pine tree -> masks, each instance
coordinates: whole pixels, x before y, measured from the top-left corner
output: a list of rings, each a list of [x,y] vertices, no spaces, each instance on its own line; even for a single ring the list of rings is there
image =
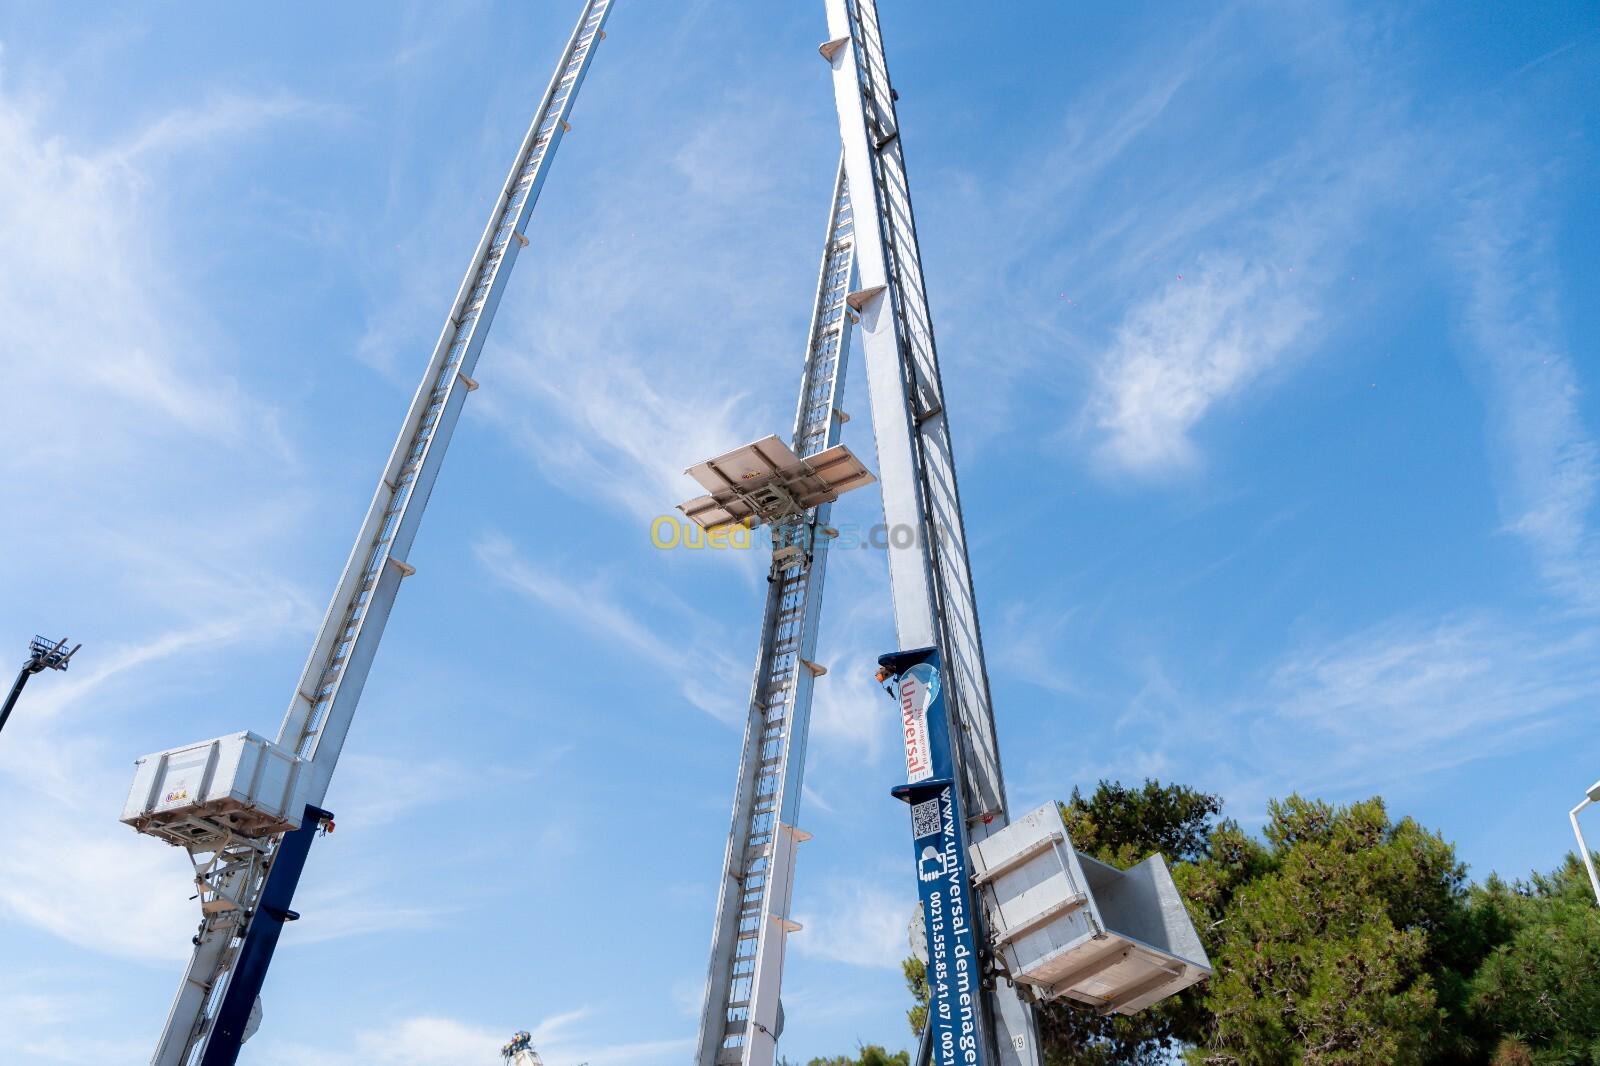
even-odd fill
[[[1584,868],[1576,855],[1568,855],[1563,866],[1549,876],[1535,875],[1529,882],[1510,885],[1493,878],[1473,892],[1475,910],[1495,916],[1510,934],[1484,962],[1470,983],[1471,1008],[1489,1030],[1506,1036],[1496,1055],[1496,1065],[1563,1066],[1570,1064],[1600,1064],[1600,932],[1600,916]]]

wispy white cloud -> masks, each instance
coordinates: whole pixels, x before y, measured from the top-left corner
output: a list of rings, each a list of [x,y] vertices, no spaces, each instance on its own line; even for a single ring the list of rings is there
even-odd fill
[[[811,727],[812,761],[831,766],[873,764],[897,747],[894,706],[873,681],[877,655],[894,642],[887,569],[882,550],[834,549],[828,562],[826,595],[819,626],[817,658],[829,671],[814,685]],[[854,499],[837,506],[849,508],[835,513],[834,521],[841,521],[841,514],[864,515],[879,513],[876,499]]]
[[[12,979],[0,986],[4,993],[4,1006],[0,1008],[0,1020],[12,1020],[11,1015],[17,1020],[28,1018],[38,1023],[51,1023],[67,1019],[75,1007],[80,1006],[80,1001],[69,994],[46,993],[30,990],[27,986],[29,982]],[[40,975],[29,974],[30,980],[38,980]]]
[[[1111,240],[1123,260],[1121,292],[1101,289],[1101,298],[1126,301],[1108,338],[1090,347],[1091,374],[1081,420],[1103,470],[1161,477],[1195,470],[1203,459],[1194,434],[1220,409],[1277,381],[1317,353],[1353,306],[1350,284],[1359,280],[1345,266],[1376,220],[1402,200],[1398,189],[1446,182],[1447,167],[1418,161],[1412,139],[1422,137],[1380,107],[1358,120],[1342,113],[1326,117],[1316,137],[1290,145],[1260,169],[1216,178],[1203,202],[1163,200]],[[1359,157],[1345,156],[1342,147],[1353,139],[1365,145]],[[1167,267],[1151,281],[1156,261]],[[1143,267],[1144,278],[1136,277],[1131,265]]]
[[[341,754],[336,792],[338,821],[368,831],[390,824],[433,805],[452,802],[471,789],[487,787],[528,774],[514,774],[497,767],[473,766],[451,758],[402,757],[354,751]]]
[[[1024,759],[1021,786],[1033,800],[1056,797],[1071,782],[1153,776],[1197,781],[1224,794],[1241,817],[1261,811],[1267,798],[1295,792],[1332,797],[1411,791],[1430,776],[1538,743],[1600,697],[1600,630],[1560,631],[1482,611],[1431,618],[1400,616],[1339,636],[1302,640],[1255,676],[1237,683],[1199,688],[1174,679],[1156,660],[1141,666],[1137,688],[1123,700],[1110,738],[1088,759],[1080,749],[1067,759]]]
[[[830,804],[826,798],[809,784],[802,784],[802,797],[803,807],[808,810],[813,809],[820,811],[826,814],[837,814],[837,809]]]
[[[1521,188],[1483,180],[1468,198],[1469,213],[1460,230],[1457,251],[1468,281],[1463,313],[1467,334],[1478,355],[1502,511],[1508,531],[1525,541],[1548,588],[1570,604],[1586,612],[1600,611],[1600,533],[1594,526],[1597,488],[1600,484],[1600,446],[1579,409],[1584,390],[1565,339],[1548,226],[1531,216],[1529,178]]]
[[[607,640],[621,642],[676,680],[685,699],[725,723],[742,724],[745,717],[740,679],[745,669],[710,638],[720,630],[713,621],[686,604],[672,600],[678,618],[669,625],[647,620],[623,604],[621,597],[602,580],[578,582],[524,559],[511,542],[503,536],[493,535],[481,539],[474,550],[479,560],[496,579]]]
[[[1296,767],[1312,788],[1317,778],[1349,788],[1370,787],[1453,766],[1507,749],[1531,731],[1552,729],[1560,718],[1600,695],[1599,632],[1578,630],[1555,634],[1520,628],[1483,613],[1432,620],[1395,619],[1328,644],[1293,652],[1274,670],[1267,687],[1276,720],[1260,739],[1321,753],[1315,767]]]
[[[269,96],[221,94],[199,107],[171,111],[135,132],[129,140],[111,149],[109,157],[125,165],[140,166],[149,157],[164,159],[175,153],[217,144],[222,138],[235,137],[271,123],[292,119],[329,118],[335,113],[329,105],[309,101],[281,91]]]
[[[1029,600],[1001,605],[986,648],[990,666],[1058,695],[1080,692],[1082,687],[1075,679],[1069,663],[1060,650],[1061,636],[1077,614],[1075,610]]]
[[[36,1038],[25,1037],[8,1041],[10,1051],[19,1056],[27,1056],[23,1061],[77,1064],[87,1061],[137,1061],[149,1052],[144,1043],[129,1036],[108,1036],[93,1034],[62,1035],[55,1033]]]
[[[381,1028],[367,1029],[356,1034],[353,1048],[346,1052],[294,1043],[277,1043],[265,1053],[267,1066],[330,1066],[355,1060],[379,1066],[448,1066],[493,1061],[512,1032],[508,1027],[494,1028],[456,1018],[432,1015],[399,1018]],[[581,1007],[547,1017],[529,1029],[533,1045],[547,1066],[659,1066],[681,1059],[690,1049],[691,1040],[683,1038],[618,1042],[602,1034],[615,1028],[599,1023],[595,1007]]]
[[[877,664],[875,657],[857,652],[828,665],[831,672],[815,682],[810,734],[813,739],[828,747],[834,755],[869,763],[876,762],[887,746],[894,719],[892,705],[871,682]]]
[[[406,888],[390,876],[376,877],[359,874],[343,878],[338,885],[307,892],[299,905],[307,917],[296,929],[296,943],[307,945],[386,932],[432,928],[447,920],[451,908],[405,902]]]
[[[491,1061],[508,1035],[503,1032],[466,1024],[450,1018],[432,1017],[416,1017],[406,1019],[378,1031],[370,1031],[359,1035],[358,1045],[365,1061],[403,1066],[446,1066],[446,1064]]]
[[[582,1066],[585,1062],[592,1066],[631,1066],[655,1063],[667,1064],[680,1062],[694,1050],[694,1040],[688,1036],[670,1039],[638,1041],[629,1043],[581,1045],[570,1051],[556,1048],[546,1058],[548,1066]]]
[[[136,710],[191,693],[216,653],[275,642],[315,618],[302,592],[262,562],[261,548],[301,507],[281,468],[293,453],[277,430],[278,412],[240,384],[235,346],[225,340],[175,249],[175,230],[163,181],[201,145],[232,145],[303,111],[289,96],[220,95],[208,104],[76,141],[61,131],[44,101],[4,86],[0,96],[0,260],[20,266],[0,274],[0,363],[19,402],[7,420],[8,446],[0,452],[0,488],[29,502],[0,530],[0,577],[33,612],[85,620],[71,630],[88,644],[68,673],[37,680],[8,728],[0,775],[25,791],[15,814],[43,833],[26,854],[2,855],[13,913],[58,934],[95,947],[36,902],[56,896],[88,910],[107,905],[112,887],[84,872],[98,857],[151,890],[133,907],[149,907],[146,920],[122,925],[95,950],[151,955],[157,937],[181,950],[188,939],[170,919],[185,893],[182,858],[115,825],[136,747],[116,751]],[[208,481],[208,463],[226,470],[216,482]]]
[[[1100,365],[1091,416],[1102,437],[1098,453],[1114,467],[1134,471],[1170,471],[1194,466],[1199,456],[1190,434],[1215,404],[1240,391],[1291,350],[1318,314],[1286,269],[1246,263],[1230,255],[1202,261],[1130,311]]]
[[[735,411],[751,402],[742,392],[711,392],[693,396],[676,374],[668,378],[625,361],[601,364],[583,360],[564,365],[509,352],[497,357],[494,373],[510,390],[504,399],[492,394],[483,405],[484,415],[500,428],[534,461],[547,480],[576,496],[598,498],[643,521],[670,512],[676,503],[700,491],[683,473],[691,465],[741,444]],[[548,408],[556,417],[556,423],[526,417],[530,400]]]
[[[277,1035],[262,1038],[260,1043],[272,1042],[266,1047],[253,1043],[249,1051],[270,1066],[331,1066],[352,1061],[369,1062],[380,1066],[452,1066],[463,1063],[493,1062],[511,1032],[503,1027],[497,1029],[452,1018],[432,1015],[419,1015],[396,1019],[380,1028],[365,1029],[355,1034],[353,1047],[341,1050],[279,1039]]]
[[[1336,15],[1297,13],[1293,31],[1255,9],[1235,6],[1185,26],[1182,39],[1154,34],[1113,76],[1068,89],[1057,118],[1003,159],[1006,181],[973,182],[941,206],[973,217],[958,238],[962,260],[987,264],[958,278],[955,307],[972,313],[940,316],[948,350],[956,356],[947,372],[965,413],[963,439],[1012,450],[1032,431],[1048,458],[1091,456],[1108,476],[1173,477],[1202,467],[1204,427],[1326,351],[1327,339],[1351,309],[1346,263],[1383,224],[1384,211],[1448,180],[1449,166],[1418,149],[1431,138],[1406,115],[1405,95],[1374,56],[1369,28]],[[1251,40],[1283,35],[1284,50],[1261,56],[1229,45],[1247,20]],[[1263,80],[1282,81],[1293,102],[1257,111],[1256,86]],[[1252,108],[1250,132],[1211,126],[1216,114]],[[1039,413],[1041,393],[1071,413],[1065,421]],[[963,348],[983,353],[961,363]]]
[[[806,311],[812,298],[831,171],[824,156],[814,173],[772,164],[791,153],[799,103],[730,91],[729,98],[673,119],[638,149],[665,161],[644,184],[619,190],[578,188],[562,177],[568,160],[559,159],[530,229],[531,247],[521,254],[477,375],[486,387],[474,396],[474,409],[509,439],[548,483],[579,500],[596,501],[641,520],[667,512],[697,491],[682,472],[695,462],[775,431],[787,432],[800,375]],[[370,315],[375,335],[392,336],[402,321],[427,330],[414,308],[385,301]],[[758,249],[744,238],[755,219],[785,221]],[[797,252],[773,253],[790,230],[804,234]],[[561,155],[593,151],[586,141],[570,137]]]
[[[913,897],[884,888],[879,884],[844,875],[808,880],[806,899],[796,911],[796,920],[803,928],[789,939],[792,949],[803,955],[863,967],[897,969],[909,950],[909,924],[916,903]]]
[[[105,1025],[85,1033],[81,1019],[103,1017],[111,1005],[108,991],[95,974],[69,965],[54,964],[34,969],[10,954],[12,973],[0,980],[0,1061],[81,1064],[86,1056],[95,1061],[132,1062],[148,1055],[148,1047],[139,1034],[121,1032]]]
[[[158,176],[178,152],[227,137],[240,138],[270,122],[302,113],[304,106],[288,98],[224,97],[198,110],[170,113],[108,147],[78,147],[49,132],[37,110],[16,94],[0,93],[0,155],[8,161],[0,177],[0,259],[29,267],[9,272],[0,287],[0,347],[11,389],[32,399],[14,410],[9,423],[17,444],[0,457],[0,473],[11,474],[48,464],[127,461],[129,446],[169,437],[175,429],[234,444],[250,433],[257,442],[275,443],[269,409],[238,387],[204,312],[163,255]]]
[[[45,809],[43,804],[13,804],[13,836],[0,856],[0,913],[91,952],[147,962],[187,957],[190,937],[200,917],[197,904],[188,901],[192,872],[180,851],[160,845],[114,822],[108,812],[80,806],[66,811]],[[84,914],[116,915],[116,921],[84,922]]]
[[[280,632],[308,620],[300,600],[284,589],[281,598],[272,595],[254,604],[245,601],[242,609],[230,616],[213,617],[190,626],[158,634],[143,642],[97,649],[89,655],[74,657],[65,675],[52,675],[46,685],[36,685],[27,698],[29,718],[49,720],[134,671],[151,665],[234,643],[243,638]]]

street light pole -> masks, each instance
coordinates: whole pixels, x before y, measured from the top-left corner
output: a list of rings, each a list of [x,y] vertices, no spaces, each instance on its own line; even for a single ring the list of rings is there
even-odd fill
[[[55,642],[36,635],[30,643],[28,659],[21,669],[0,713],[0,731],[4,727],[17,702],[26,683],[30,677],[47,669],[66,670],[72,657],[82,644],[76,645],[67,651],[67,637]]]
[[[1587,790],[1586,798],[1569,812],[1569,817],[1590,882],[1596,898],[1597,905],[1600,905],[1600,877],[1597,873],[1593,855],[1585,841],[1578,818],[1578,813],[1591,804],[1600,802],[1600,782],[1597,782]]]

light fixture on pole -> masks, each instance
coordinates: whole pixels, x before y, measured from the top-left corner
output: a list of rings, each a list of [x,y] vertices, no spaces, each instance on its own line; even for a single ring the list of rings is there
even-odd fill
[[[77,645],[67,650],[67,637],[55,642],[37,635],[30,643],[28,660],[24,664],[0,712],[0,729],[3,729],[29,677],[46,669],[66,670],[70,659],[82,645]]]
[[[1586,790],[1586,798],[1568,813],[1584,864],[1598,905],[1600,905],[1600,877],[1597,873],[1593,855],[1585,841],[1577,815],[1587,806],[1594,803],[1600,803],[1600,780]]]

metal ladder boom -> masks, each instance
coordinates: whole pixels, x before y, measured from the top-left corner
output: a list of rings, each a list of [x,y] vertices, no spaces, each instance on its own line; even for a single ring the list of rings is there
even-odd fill
[[[278,742],[312,763],[311,803],[322,801],[400,582],[412,570],[405,562],[467,392],[477,387],[470,377],[524,238],[522,234],[548,173],[548,164],[569,125],[566,120],[611,6],[611,0],[588,0],[503,187],[411,405],[279,733]]]
[[[974,842],[1007,824],[1005,792],[967,551],[952,448],[893,91],[890,83],[875,0],[825,0],[830,40],[821,50],[831,66],[847,175],[858,200],[857,253],[861,287],[851,298],[859,313],[886,523],[891,530],[912,529],[913,538],[888,538],[888,555],[897,637],[901,649],[938,646],[945,662],[946,691],[960,742],[956,754]],[[1003,981],[984,995],[984,1060],[1002,1066],[1037,1066],[1040,1060],[1032,1012]]]
[[[512,267],[526,239],[522,234],[548,172],[548,165],[569,126],[567,119],[612,5],[610,0],[587,0],[500,193],[403,424],[279,732],[278,743],[307,761],[309,804],[321,806],[402,577],[414,572],[406,560],[467,392],[477,387],[471,376]],[[193,1066],[203,1058],[214,1022],[281,837],[267,842],[241,842],[223,857],[229,891],[243,906],[205,920],[152,1062],[153,1066]]]
[[[781,1022],[779,992],[787,935],[799,928],[788,918],[796,845],[809,837],[797,827],[814,678],[821,671],[814,661],[828,546],[830,503],[772,528],[775,551],[720,888],[696,1058],[697,1066],[772,1066]],[[835,184],[807,347],[793,438],[793,451],[804,458],[837,444],[844,416],[838,406],[845,376],[853,315],[845,302],[854,276],[854,217],[842,159]],[[797,546],[799,554],[777,554]]]

